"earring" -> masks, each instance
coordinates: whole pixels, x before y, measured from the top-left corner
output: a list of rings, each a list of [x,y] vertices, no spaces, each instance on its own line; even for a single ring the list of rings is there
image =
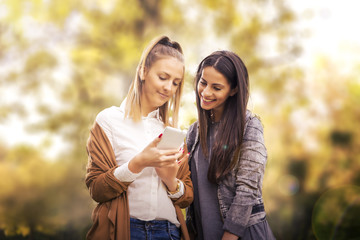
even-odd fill
[[[215,118],[212,108],[210,111],[210,118],[212,123],[216,122],[215,121]]]

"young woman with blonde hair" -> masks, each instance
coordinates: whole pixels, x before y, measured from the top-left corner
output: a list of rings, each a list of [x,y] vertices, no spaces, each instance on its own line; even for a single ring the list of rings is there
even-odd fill
[[[192,185],[185,150],[181,149],[160,150],[156,147],[161,138],[165,126],[172,126],[176,127],[178,119],[179,104],[184,81],[184,62],[182,50],[179,44],[165,36],[154,39],[144,51],[139,63],[134,80],[131,85],[127,96],[120,107],[110,107],[99,113],[91,130],[87,146],[88,156],[87,174],[85,181],[92,197],[98,204],[92,215],[93,224],[87,235],[87,239],[181,239],[188,239],[188,235],[181,209],[186,207],[191,203],[193,198]]]

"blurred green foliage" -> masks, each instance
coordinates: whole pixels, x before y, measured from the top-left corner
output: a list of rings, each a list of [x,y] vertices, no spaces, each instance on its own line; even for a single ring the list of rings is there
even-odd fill
[[[360,84],[358,80],[360,69],[358,62],[351,72],[344,75],[333,60],[320,56],[310,73],[294,63],[301,52],[301,41],[305,32],[294,27],[299,17],[281,0],[263,1],[164,0],[96,0],[92,1],[78,0],[3,0],[0,9],[0,61],[3,69],[0,73],[0,123],[5,126],[15,120],[32,136],[36,136],[31,143],[8,144],[10,138],[21,138],[15,134],[1,136],[0,159],[0,239],[83,239],[90,225],[90,216],[94,205],[85,186],[84,179],[87,156],[85,147],[89,131],[97,113],[108,106],[120,104],[135,73],[135,69],[144,46],[156,35],[165,34],[180,42],[184,49],[187,69],[185,90],[181,112],[182,120],[181,127],[185,128],[196,120],[192,80],[197,63],[214,50],[227,49],[235,51],[245,62],[250,73],[251,93],[250,109],[261,116],[265,129],[265,136],[269,157],[264,183],[264,196],[269,222],[278,239],[326,239],[334,229],[334,224],[322,225],[321,213],[332,206],[330,202],[341,201],[338,194],[326,194],[335,199],[319,200],[325,191],[344,185],[359,186],[360,154],[360,131],[357,126],[360,119]],[[359,222],[359,216],[351,215],[346,226],[350,234],[352,227],[351,222]],[[349,203],[355,209],[359,208],[359,201]],[[360,191],[351,191],[354,200]],[[48,158],[48,152],[56,151],[56,155]],[[42,141],[37,136],[44,136]],[[346,201],[341,207],[346,208]],[[346,234],[340,239],[346,239]]]

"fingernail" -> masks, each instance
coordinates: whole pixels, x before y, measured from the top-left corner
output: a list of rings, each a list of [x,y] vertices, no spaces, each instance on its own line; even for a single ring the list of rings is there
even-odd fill
[[[185,149],[183,149],[182,153],[186,152],[185,151]]]
[[[161,138],[163,134],[162,132],[158,137],[159,138]]]
[[[176,163],[180,164],[181,162],[181,160],[180,160]]]

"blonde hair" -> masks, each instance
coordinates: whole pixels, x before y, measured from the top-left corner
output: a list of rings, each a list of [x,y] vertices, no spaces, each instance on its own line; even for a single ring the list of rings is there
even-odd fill
[[[168,56],[173,57],[180,61],[184,64],[184,61],[182,49],[179,43],[172,41],[166,36],[161,36],[152,40],[143,52],[135,75],[135,78],[130,87],[128,92],[127,97],[125,108],[125,117],[131,118],[135,121],[139,121],[141,118],[141,96],[143,81],[145,75],[145,71],[148,71],[154,63],[162,57]],[[180,104],[180,99],[184,83],[183,79],[184,74],[175,93],[165,104],[159,107],[159,111],[160,117],[166,126],[170,125],[176,127],[178,122],[178,115]],[[172,122],[169,121],[170,116],[172,113]]]

